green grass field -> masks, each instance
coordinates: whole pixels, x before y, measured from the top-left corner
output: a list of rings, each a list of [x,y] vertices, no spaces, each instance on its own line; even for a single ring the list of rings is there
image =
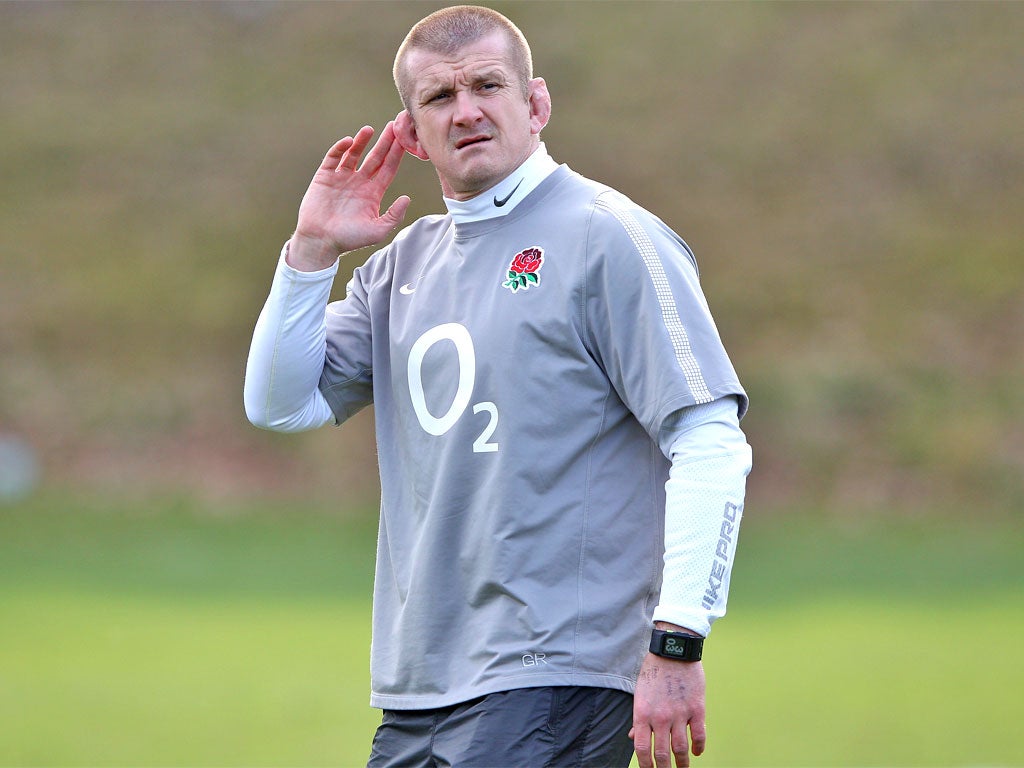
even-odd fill
[[[44,498],[0,510],[0,766],[347,766],[364,764],[377,714],[367,706],[369,614],[374,532],[372,517],[273,507],[215,509],[172,500],[115,506]],[[709,749],[697,766],[1024,766],[1019,730],[1024,708],[1024,666],[1018,646],[1024,630],[1024,534],[1016,522],[815,521],[811,516],[746,520],[728,617],[716,626],[705,655],[709,686]]]

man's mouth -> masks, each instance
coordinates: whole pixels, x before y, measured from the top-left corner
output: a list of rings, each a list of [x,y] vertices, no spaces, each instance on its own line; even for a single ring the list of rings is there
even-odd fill
[[[486,135],[478,135],[461,138],[455,142],[455,149],[460,150],[466,147],[490,141],[491,137]]]

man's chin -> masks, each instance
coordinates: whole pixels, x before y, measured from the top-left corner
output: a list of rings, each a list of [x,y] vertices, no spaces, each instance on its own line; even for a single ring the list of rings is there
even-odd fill
[[[479,161],[471,163],[461,164],[450,173],[446,175],[447,187],[456,194],[445,193],[449,196],[458,199],[468,199],[493,186],[510,173],[512,169],[502,173],[495,163]]]

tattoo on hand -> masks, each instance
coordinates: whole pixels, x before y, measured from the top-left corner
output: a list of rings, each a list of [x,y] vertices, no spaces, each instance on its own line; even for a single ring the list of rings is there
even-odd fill
[[[652,682],[658,677],[659,671],[656,667],[648,667],[641,670],[641,674],[646,682]]]

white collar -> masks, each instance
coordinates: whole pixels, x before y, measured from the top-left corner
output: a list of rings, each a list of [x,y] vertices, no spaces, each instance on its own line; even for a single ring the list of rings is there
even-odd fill
[[[558,164],[549,156],[543,142],[525,162],[499,183],[470,199],[461,202],[444,196],[443,201],[454,221],[459,224],[500,217],[506,215],[551,173],[558,168]]]

